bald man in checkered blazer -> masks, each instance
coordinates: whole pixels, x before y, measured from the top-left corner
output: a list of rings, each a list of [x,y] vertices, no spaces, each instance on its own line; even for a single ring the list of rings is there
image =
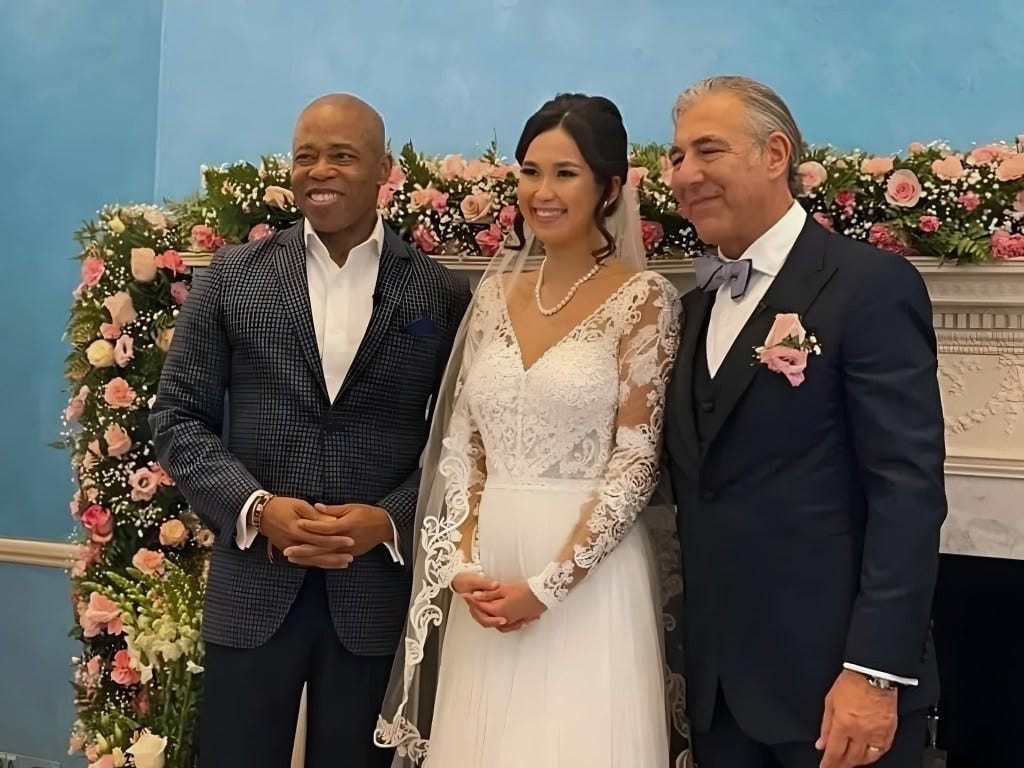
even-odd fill
[[[385,227],[376,211],[377,192],[391,170],[380,116],[354,96],[332,95],[307,106],[295,128],[292,189],[304,219],[290,229],[256,242],[222,249],[199,276],[179,316],[150,421],[159,459],[203,521],[216,533],[203,627],[206,667],[197,749],[201,768],[285,768],[289,763],[302,686],[308,684],[307,766],[388,766],[390,754],[372,745],[372,732],[408,608],[419,459],[429,428],[430,406],[470,296],[468,286]]]

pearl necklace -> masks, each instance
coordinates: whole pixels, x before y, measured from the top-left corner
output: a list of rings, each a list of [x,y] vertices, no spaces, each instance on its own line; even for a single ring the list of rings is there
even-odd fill
[[[546,258],[539,269],[535,290],[535,296],[537,307],[541,314],[547,317],[553,316],[564,308],[574,296],[579,287],[597,274],[601,267],[600,263],[595,264],[593,268],[587,273],[576,281],[570,288],[567,294],[557,305],[550,309],[544,307],[541,298],[541,288],[542,284],[544,267],[546,264]]]

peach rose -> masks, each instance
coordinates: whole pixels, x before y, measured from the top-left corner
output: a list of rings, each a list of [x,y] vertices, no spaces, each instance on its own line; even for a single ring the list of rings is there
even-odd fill
[[[160,528],[159,533],[159,542],[164,546],[180,547],[187,541],[188,533],[186,526],[179,519],[173,518],[163,523]]]
[[[172,249],[164,252],[155,257],[155,265],[161,268],[170,270],[175,275],[187,273],[188,269],[178,252]]]
[[[155,339],[155,345],[160,349],[166,353],[169,349],[173,339],[174,327],[159,329]]]
[[[121,377],[116,377],[108,382],[104,387],[104,399],[110,407],[119,408],[127,408],[133,405],[136,397],[136,393],[125,379]]]
[[[822,164],[816,161],[805,161],[799,165],[797,171],[802,183],[804,192],[808,192],[819,186],[827,180],[828,172]]]
[[[968,159],[968,163],[975,166],[988,164],[1004,157],[1011,152],[1008,147],[998,144],[989,144],[973,149],[970,153]]]
[[[418,186],[410,193],[410,207],[414,210],[422,210],[430,207],[433,201],[436,189],[430,184],[425,188]]]
[[[515,174],[518,167],[517,165],[509,165],[501,164],[503,165],[498,165],[493,168],[490,173],[490,177],[499,180],[504,180],[511,174]]]
[[[394,200],[394,189],[389,185],[383,185],[378,189],[377,206],[378,209],[386,208]],[[250,239],[252,236],[252,232],[250,232]]]
[[[398,163],[393,163],[390,173],[385,186],[391,187],[395,192],[405,184],[407,177],[403,169]]]
[[[151,470],[154,474],[161,485],[168,486],[174,486],[175,484],[173,480],[158,462],[154,462],[149,465]]]
[[[1024,212],[1024,189],[1016,195],[1013,205],[1013,209],[1018,212]]]
[[[104,440],[107,445],[107,455],[114,457],[120,457],[127,453],[132,447],[132,441],[127,431],[120,425],[113,424],[108,425],[104,433]]]
[[[152,248],[133,248],[131,251],[131,268],[132,274],[135,280],[142,283],[148,283],[153,281],[156,277],[157,273],[156,256]]]
[[[132,488],[131,497],[134,501],[147,502],[151,500],[160,486],[159,479],[149,468],[142,467],[136,470],[129,476],[129,484]]]
[[[960,158],[956,155],[951,155],[941,159],[934,160],[930,166],[934,174],[943,180],[954,181],[959,179],[964,175],[965,171]]]
[[[926,151],[926,147],[923,143],[914,141],[916,142],[911,142],[908,146],[908,152],[911,154],[917,154]]]
[[[443,157],[441,168],[441,174],[442,178],[449,180],[462,177],[466,168],[466,163],[461,155],[453,154]]]
[[[83,413],[86,401],[91,390],[88,386],[82,385],[79,389],[78,393],[71,398],[65,410],[64,416],[66,421],[71,422],[78,421]]]
[[[891,157],[873,157],[862,160],[860,172],[877,177],[881,177],[893,170],[895,160]]]
[[[96,340],[86,349],[86,355],[90,365],[96,368],[103,368],[113,366],[115,362],[114,355],[114,347],[110,342],[103,340]]]
[[[637,167],[629,167],[627,174],[627,183],[634,189],[639,189],[645,178],[649,175],[649,171],[646,167],[641,166]]]
[[[462,178],[471,181],[477,181],[485,176],[489,175],[494,167],[492,164],[483,160],[478,159],[467,163],[462,173]]]
[[[112,341],[119,339],[122,334],[120,326],[113,323],[102,323],[100,327],[100,333],[103,338]]]
[[[890,204],[905,207],[912,207],[919,202],[922,190],[921,184],[917,176],[911,171],[907,169],[901,169],[896,171],[889,177],[886,188],[885,197]]]
[[[492,223],[489,228],[476,234],[475,239],[484,256],[490,257],[497,253],[503,241],[503,234],[500,226],[496,223]]]
[[[226,243],[226,240],[215,232],[212,228],[204,224],[196,224],[191,231],[191,246],[194,250],[204,252],[214,252]]]
[[[105,268],[105,263],[103,259],[93,256],[89,256],[83,261],[81,270],[82,278],[82,283],[88,288],[92,288],[98,283],[104,272]]]
[[[134,357],[133,342],[133,337],[126,334],[120,337],[117,341],[114,348],[114,358],[117,366],[124,368],[129,364]]]
[[[163,554],[157,551],[142,548],[135,553],[132,559],[133,566],[147,575],[162,574],[164,570],[165,559]]]
[[[159,232],[166,230],[169,224],[169,221],[165,215],[158,211],[149,209],[143,213],[144,220],[155,230]]]
[[[792,313],[778,313],[775,318],[764,344],[765,347],[772,347],[780,344],[789,337],[794,337],[799,344],[803,343],[806,337],[806,332],[801,323],[798,314]]]
[[[104,299],[103,304],[110,314],[112,323],[122,327],[135,321],[137,314],[132,301],[130,294],[125,291],[120,291]]]
[[[491,220],[490,210],[493,202],[489,193],[483,192],[480,192],[468,195],[460,202],[460,209],[464,218],[467,223],[482,223]]]
[[[1005,158],[999,165],[996,170],[996,177],[1002,181],[1009,181],[1018,179],[1024,176],[1024,153],[1015,153]]]
[[[79,622],[83,629],[85,637],[96,637],[105,629],[109,635],[120,635],[123,631],[120,609],[112,600],[95,591],[90,594],[89,602],[79,605]]]
[[[294,207],[294,195],[291,190],[278,186],[268,186],[265,190],[263,198],[264,202],[269,206],[273,206],[285,210],[290,209]]]

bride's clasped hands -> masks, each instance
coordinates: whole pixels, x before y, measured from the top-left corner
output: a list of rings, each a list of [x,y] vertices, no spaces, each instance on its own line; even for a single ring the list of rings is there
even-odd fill
[[[547,608],[534,594],[525,580],[501,582],[476,573],[465,572],[452,579],[452,590],[467,603],[472,618],[484,628],[493,628],[503,632],[512,632],[527,626],[540,618]]]

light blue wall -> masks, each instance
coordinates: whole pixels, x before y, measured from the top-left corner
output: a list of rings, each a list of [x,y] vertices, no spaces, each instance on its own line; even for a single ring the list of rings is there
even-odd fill
[[[525,117],[557,91],[573,89],[605,94],[620,104],[634,140],[666,140],[670,137],[669,111],[674,98],[685,85],[712,73],[743,73],[770,83],[787,99],[809,140],[881,152],[901,150],[909,141],[945,137],[960,145],[1024,133],[1024,102],[1018,91],[1024,79],[1024,15],[1017,0],[983,0],[957,5],[924,0],[841,2],[837,0],[698,2],[679,0],[448,0],[442,3],[407,0],[282,2],[273,0],[167,0],[156,182],[160,194],[179,195],[194,188],[200,163],[219,163],[289,148],[293,120],[305,102],[326,91],[354,90],[383,113],[396,146],[410,138],[429,153],[477,152],[496,132],[503,152],[510,155]]]
[[[0,34],[0,144],[4,164],[0,184],[0,225],[2,232],[3,277],[0,304],[0,431],[0,537],[65,538],[71,527],[66,505],[72,489],[68,454],[46,446],[59,437],[61,412],[66,401],[62,371],[68,348],[62,339],[73,289],[79,280],[73,231],[108,201],[147,201],[153,197],[157,92],[162,1],[158,0],[35,0],[4,4]]]

